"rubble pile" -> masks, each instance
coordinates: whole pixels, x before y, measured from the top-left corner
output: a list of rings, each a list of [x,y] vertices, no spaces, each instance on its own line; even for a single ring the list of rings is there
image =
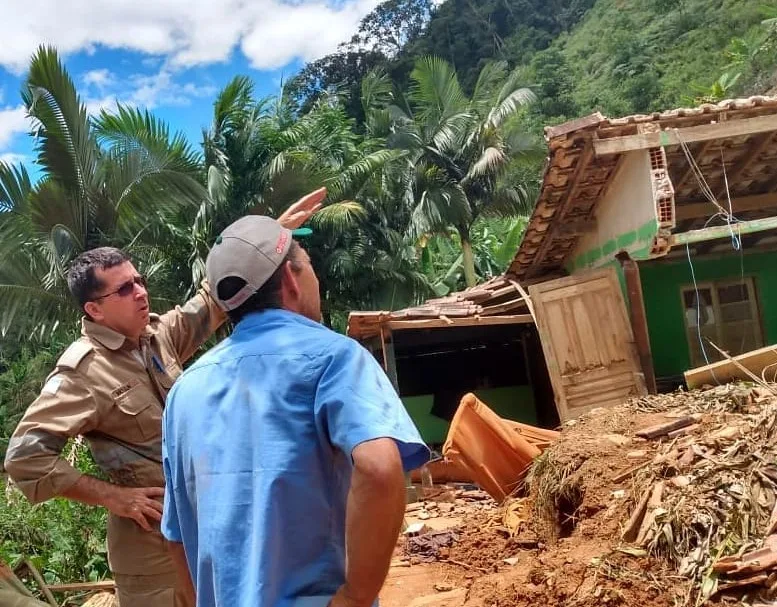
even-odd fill
[[[460,606],[522,607],[535,604],[577,606],[646,604],[660,606],[739,603],[765,605],[777,600],[777,514],[777,399],[770,385],[742,384],[640,398],[613,409],[595,410],[565,425],[559,439],[536,459],[523,487],[500,505],[493,501],[453,506],[462,520],[453,529],[452,545],[441,548],[434,557],[438,562],[461,566],[467,590]],[[408,561],[414,565],[413,546],[422,545],[424,533],[439,533],[445,529],[434,529],[403,540]],[[427,503],[415,511],[433,513],[437,507]]]

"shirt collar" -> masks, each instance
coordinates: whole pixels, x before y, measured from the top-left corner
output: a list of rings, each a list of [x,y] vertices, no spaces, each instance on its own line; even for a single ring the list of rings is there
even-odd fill
[[[126,336],[105,326],[94,322],[83,316],[82,321],[82,335],[86,336],[96,341],[110,350],[118,350],[122,348],[127,340]],[[149,336],[156,335],[156,330],[149,324],[144,331],[144,335]]]
[[[272,308],[258,312],[249,313],[239,322],[235,328],[236,331],[242,328],[250,328],[259,326],[268,322],[276,321],[291,322],[295,322],[317,327],[323,327],[320,323],[315,322],[302,315],[288,310]]]

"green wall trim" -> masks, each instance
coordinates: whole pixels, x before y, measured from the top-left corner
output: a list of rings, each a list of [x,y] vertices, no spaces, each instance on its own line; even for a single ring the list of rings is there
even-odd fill
[[[571,273],[577,270],[599,267],[616,252],[622,250],[629,252],[632,257],[639,260],[649,259],[651,247],[654,238],[658,232],[658,221],[654,218],[635,230],[627,232],[607,241],[600,246],[586,251],[577,256],[566,264],[567,271]]]
[[[622,235],[618,237],[616,243],[618,248],[623,248],[628,247],[637,242],[638,238],[638,235],[636,231],[632,231]]]

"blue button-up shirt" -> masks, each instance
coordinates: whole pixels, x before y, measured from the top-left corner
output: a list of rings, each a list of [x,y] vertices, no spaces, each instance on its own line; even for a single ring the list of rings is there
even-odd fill
[[[183,543],[196,590],[198,607],[242,607],[325,606],[345,579],[345,512],[352,468],[351,452],[360,443],[385,436],[396,440],[406,471],[418,467],[428,459],[428,451],[394,389],[374,358],[359,344],[295,313],[272,309],[243,318],[231,336],[201,358],[179,378],[168,396],[163,425],[163,458],[166,486],[162,532],[170,540]]]

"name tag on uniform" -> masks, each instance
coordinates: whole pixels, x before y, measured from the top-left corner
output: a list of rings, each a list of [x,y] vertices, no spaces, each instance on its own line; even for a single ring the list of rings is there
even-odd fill
[[[50,394],[51,395],[55,395],[59,388],[62,382],[62,377],[57,375],[52,377],[47,381],[42,390],[42,393]]]

